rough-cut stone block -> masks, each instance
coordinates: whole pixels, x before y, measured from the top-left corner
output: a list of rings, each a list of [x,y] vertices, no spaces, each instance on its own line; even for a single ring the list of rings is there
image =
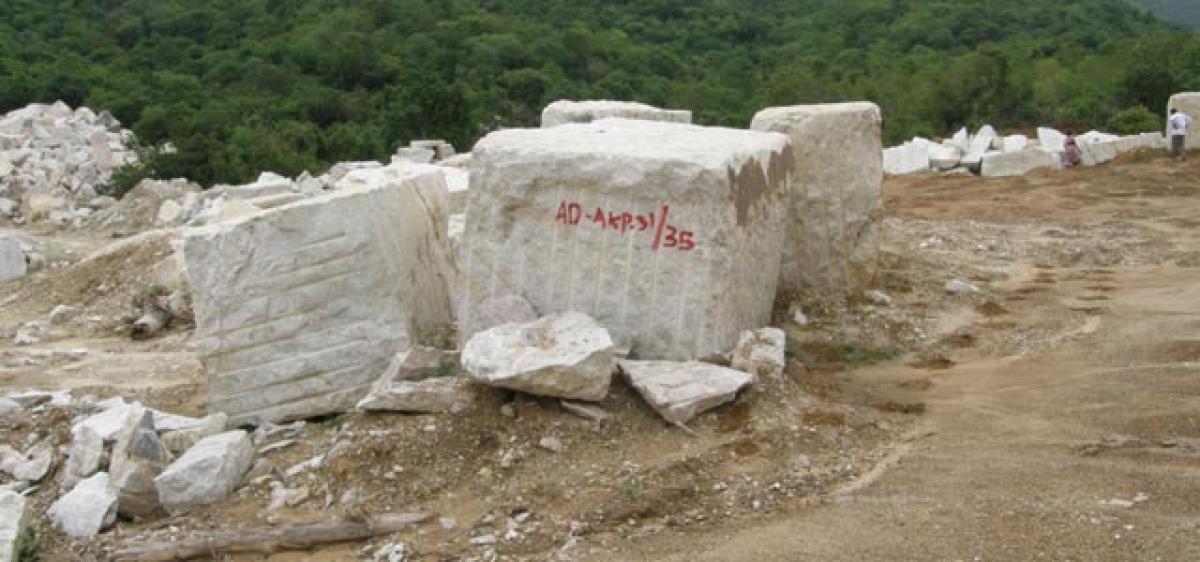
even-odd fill
[[[930,170],[930,149],[937,144],[919,137],[902,145],[882,150],[882,164],[884,172],[890,175],[905,175]]]
[[[735,399],[739,391],[755,382],[754,375],[744,372],[707,363],[695,362],[680,363],[661,361],[620,361],[620,368],[632,387],[666,420],[673,423],[685,423],[702,412]]]
[[[1061,155],[1036,148],[1018,152],[1004,153],[989,153],[983,158],[981,168],[981,175],[991,177],[1022,176],[1036,169],[1045,168],[1061,168]]]
[[[685,359],[725,352],[736,343],[740,331],[767,324],[777,287],[784,232],[786,187],[793,164],[788,138],[780,134],[611,118],[590,124],[538,129],[511,129],[490,134],[475,147],[465,236],[459,261],[463,280],[458,311],[460,336],[467,339],[474,331],[477,305],[491,297],[514,294],[526,297],[542,315],[571,310],[586,312],[608,329],[621,348],[631,347],[639,357]]]
[[[184,231],[184,255],[192,289],[200,356],[208,375],[209,411],[229,413],[233,425],[249,420],[277,421],[351,410],[395,354],[413,344],[443,337],[452,324],[449,284],[452,273],[442,200],[434,196],[446,189],[440,172],[423,167],[382,173],[372,181],[218,224]]]
[[[667,110],[636,102],[597,100],[578,101],[560,100],[547,105],[542,114],[541,127],[552,127],[570,123],[583,124],[606,118],[620,118],[688,124],[692,123],[692,112],[685,110]]]
[[[246,431],[231,431],[203,439],[154,479],[154,485],[157,490],[162,506],[172,515],[186,512],[196,507],[219,502],[235,490],[253,463],[255,449]]]
[[[1180,111],[1190,116],[1194,120],[1188,131],[1186,143],[1187,148],[1192,149],[1200,149],[1200,92],[1187,92],[1173,95],[1169,101],[1167,109],[1167,115],[1173,109]],[[1170,133],[1168,129],[1165,134],[1169,138]]]
[[[881,112],[876,104],[860,102],[837,104],[770,108],[759,112],[751,124],[751,129],[784,133],[791,138],[795,164],[790,183],[787,230],[782,263],[780,292],[786,297],[805,296],[843,302],[848,293],[863,289],[874,279],[878,246],[878,228],[883,170],[881,156]],[[924,166],[928,167],[930,143],[924,144]]]

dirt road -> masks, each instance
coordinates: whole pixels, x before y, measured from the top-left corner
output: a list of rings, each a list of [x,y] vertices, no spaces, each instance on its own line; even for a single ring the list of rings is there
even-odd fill
[[[1157,161],[1010,181],[986,181],[975,178],[903,179],[888,184],[889,213],[905,220],[976,221],[1017,234],[1033,228],[1034,238],[1069,238],[1104,229],[1125,230],[1129,236],[1078,244],[1080,252],[1012,252],[1016,259],[989,264],[1003,275],[990,289],[1003,296],[1009,324],[1056,325],[1055,317],[1072,317],[1044,341],[1024,352],[964,351],[953,357],[957,364],[934,375],[924,397],[929,409],[918,428],[872,471],[816,507],[799,508],[708,533],[687,534],[636,543],[621,559],[663,560],[1200,560],[1200,273],[1192,259],[1200,249],[1196,229],[1200,215],[1200,166]],[[897,361],[847,374],[847,383],[878,392],[921,373]],[[980,333],[991,321],[978,317],[966,332]],[[1038,245],[1027,237],[1013,245]]]

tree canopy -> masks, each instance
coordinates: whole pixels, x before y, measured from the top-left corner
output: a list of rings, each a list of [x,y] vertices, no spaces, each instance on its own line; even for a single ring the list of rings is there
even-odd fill
[[[7,0],[0,5],[0,111],[58,99],[112,112],[149,144],[171,140],[179,152],[157,158],[154,173],[164,177],[185,176],[202,183],[248,181],[264,169],[291,175],[345,160],[383,159],[398,146],[416,138],[441,137],[463,148],[497,127],[536,125],[543,105],[556,99],[624,99],[693,110],[699,123],[745,127],[755,111],[766,106],[865,99],[879,103],[885,112],[885,136],[890,143],[916,135],[937,136],[964,125],[1106,127],[1115,116],[1122,127],[1148,120],[1145,109],[1161,116],[1167,97],[1175,91],[1200,90],[1200,34],[1166,24],[1120,0],[553,0]]]

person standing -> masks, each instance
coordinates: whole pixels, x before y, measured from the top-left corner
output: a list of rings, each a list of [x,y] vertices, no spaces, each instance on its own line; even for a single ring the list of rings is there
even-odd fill
[[[1186,114],[1173,108],[1170,113],[1169,122],[1170,143],[1172,155],[1186,162],[1187,158],[1186,144],[1187,146],[1187,132],[1192,122],[1192,118]]]

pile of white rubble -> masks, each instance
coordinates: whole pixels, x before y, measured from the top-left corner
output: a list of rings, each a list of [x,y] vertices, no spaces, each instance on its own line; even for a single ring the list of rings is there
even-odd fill
[[[1064,159],[1066,135],[1054,129],[1042,127],[1037,130],[1038,138],[1032,139],[1020,134],[1001,136],[991,125],[985,125],[972,136],[965,127],[950,138],[937,142],[917,137],[899,146],[888,148],[883,151],[885,173],[892,175],[903,175],[929,171],[971,173],[992,177],[1021,176],[1037,169],[1055,169],[1064,167]],[[1109,162],[1126,152],[1142,148],[1166,149],[1163,133],[1144,133],[1139,135],[1121,136],[1093,131],[1074,137],[1080,152],[1082,166],[1093,166]]]
[[[137,157],[131,146],[134,139],[131,131],[121,129],[121,123],[107,112],[96,113],[84,106],[74,110],[60,101],[50,105],[33,104],[0,117],[0,216],[14,217],[18,212],[28,221],[47,218],[50,213],[67,213],[73,199],[86,200],[96,196],[96,188],[108,181],[115,170],[128,163],[135,162]]]
[[[303,431],[303,423],[291,427],[263,426],[253,434],[241,430],[226,431],[228,417],[220,413],[203,418],[191,418],[154,410],[116,398],[98,401],[90,398],[73,399],[70,393],[25,391],[0,398],[0,427],[16,428],[28,416],[52,406],[79,413],[72,427],[70,444],[60,450],[52,436],[36,442],[22,452],[8,446],[0,446],[0,471],[12,480],[0,489],[0,523],[19,529],[29,521],[24,498],[39,487],[52,486],[49,477],[57,473],[58,496],[45,515],[58,529],[74,537],[92,537],[115,523],[118,515],[129,519],[146,520],[185,513],[199,507],[221,501],[240,486],[272,470],[261,462],[255,470],[256,449],[281,433]],[[0,545],[0,558],[11,552],[12,543]]]

